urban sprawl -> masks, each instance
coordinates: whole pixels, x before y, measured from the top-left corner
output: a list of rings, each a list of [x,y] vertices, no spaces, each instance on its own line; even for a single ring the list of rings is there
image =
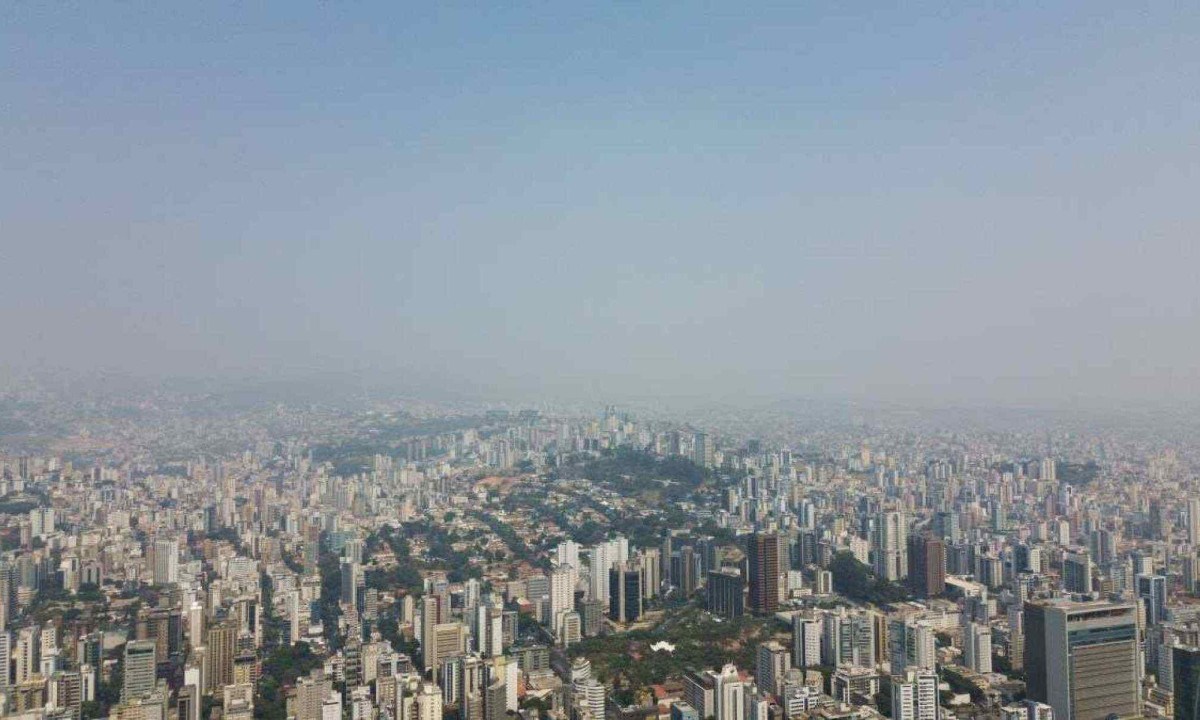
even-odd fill
[[[99,718],[122,720],[280,719],[313,720],[543,720],[939,720],[953,717],[1010,720],[1196,719],[1200,693],[1200,508],[1195,459],[1186,445],[1143,429],[941,427],[898,421],[803,422],[803,409],[751,421],[712,412],[685,422],[608,409],[562,412],[377,402],[357,410],[266,403],[249,408],[157,395],[134,401],[64,403],[41,397],[5,400],[0,449],[0,715],[25,720]]]

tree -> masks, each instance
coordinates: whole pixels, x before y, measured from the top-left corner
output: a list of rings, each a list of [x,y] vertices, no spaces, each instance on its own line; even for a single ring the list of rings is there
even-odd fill
[[[318,567],[321,581],[321,589],[318,606],[327,641],[331,650],[336,650],[340,648],[340,634],[338,630],[338,619],[340,615],[340,605],[341,583],[339,558],[332,553],[323,550],[319,557]]]
[[[833,577],[834,589],[839,593],[855,600],[880,604],[890,604],[908,599],[909,595],[903,586],[885,579],[875,577],[869,567],[859,561],[848,551],[836,553],[829,567]]]
[[[286,716],[286,695],[282,690],[286,687],[294,685],[297,679],[323,664],[323,660],[313,652],[310,646],[303,641],[292,645],[278,647],[269,654],[263,662],[261,678],[257,690],[257,696],[255,702],[255,717],[267,720],[283,720]]]

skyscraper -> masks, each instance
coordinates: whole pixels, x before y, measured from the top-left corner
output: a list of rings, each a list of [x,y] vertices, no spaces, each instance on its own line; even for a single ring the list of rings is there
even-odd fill
[[[1146,623],[1150,626],[1157,626],[1165,620],[1167,590],[1165,577],[1160,575],[1138,575],[1135,580],[1137,595],[1144,605]]]
[[[617,538],[599,544],[589,549],[590,579],[590,590],[592,599],[600,600],[607,606],[610,600],[609,589],[609,570],[617,564],[625,560],[621,557],[622,545]]]
[[[1195,550],[1185,555],[1182,559],[1184,589],[1190,594],[1195,595],[1200,594],[1200,555]]]
[[[466,650],[467,632],[465,626],[458,622],[438,623],[433,627],[432,634],[427,643],[423,642],[423,656],[426,666],[438,672],[446,659],[461,656]]]
[[[793,645],[792,658],[793,666],[800,668],[814,667],[821,664],[821,647],[822,625],[819,617],[807,617],[797,614],[792,617],[792,641]]]
[[[209,670],[207,676],[210,690],[216,690],[233,683],[233,664],[236,652],[237,626],[236,622],[227,621],[209,629],[207,633],[207,647],[209,663]]]
[[[154,692],[156,685],[156,642],[151,640],[134,640],[126,643],[124,653],[123,670],[122,701],[131,701]]]
[[[907,522],[903,513],[895,511],[881,512],[877,519],[875,531],[876,543],[874,559],[874,570],[878,576],[890,581],[900,581],[909,575],[908,563]]]
[[[985,624],[972,622],[967,624],[963,629],[963,664],[975,672],[985,674],[992,672],[991,628]]]
[[[163,585],[174,583],[178,581],[178,559],[179,549],[177,540],[169,539],[160,539],[155,542],[154,549],[154,580],[156,584]]]
[[[70,671],[60,671],[53,672],[51,681],[55,685],[54,690],[57,696],[56,706],[69,710],[69,717],[73,720],[78,720],[81,714],[82,692],[82,676],[78,670]]]
[[[713,449],[708,434],[701,432],[694,434],[693,443],[693,462],[697,465],[703,468],[708,468],[713,466]]]
[[[443,709],[442,696],[436,684],[430,683],[423,683],[416,698],[417,720],[440,720],[443,716]]]
[[[0,629],[0,691],[6,691],[10,684],[9,670],[11,659],[11,636],[7,630]]]
[[[1023,604],[1018,602],[1010,605],[1007,611],[1009,628],[1008,659],[1012,669],[1023,669],[1025,650],[1025,637]]]
[[[746,711],[747,683],[741,680],[736,667],[731,664],[726,664],[714,678],[714,690],[715,720],[746,720]]]
[[[945,590],[945,541],[930,534],[925,534],[911,537],[908,542],[910,567],[909,584],[914,594],[924,597],[933,597],[942,594]]]
[[[790,655],[786,647],[774,641],[770,641],[759,644],[756,659],[756,673],[755,678],[760,689],[777,696],[782,692],[783,680],[791,666]]]
[[[609,616],[613,621],[625,623],[634,622],[641,616],[642,608],[642,574],[639,568],[630,568],[625,562],[609,570],[609,591],[610,597]]]
[[[662,582],[662,557],[658,548],[651,548],[640,551],[638,558],[643,577],[642,584],[643,598],[648,599],[658,596]]]
[[[1200,720],[1200,647],[1191,646],[1187,647],[1176,646],[1173,650],[1173,682],[1174,704],[1174,720]]]
[[[1086,551],[1065,553],[1063,561],[1062,581],[1065,592],[1080,594],[1088,594],[1092,592],[1092,564],[1090,554]]]
[[[566,584],[569,589],[569,597],[565,608],[558,608],[558,612],[569,607],[573,604],[575,588],[579,581],[581,564],[579,558],[580,545],[570,540],[566,540],[558,545],[555,550],[556,562],[556,571],[564,571],[568,574]]]
[[[1100,602],[1079,603],[1060,601],[1025,604],[1025,662],[1028,698],[1049,704],[1058,720],[1105,720],[1110,714],[1122,718],[1141,717],[1137,612],[1132,604]]]
[[[568,566],[563,565],[551,572],[549,576],[550,586],[550,603],[549,614],[552,624],[558,624],[560,615],[573,610],[574,590],[573,579],[576,577],[573,570]]]
[[[935,671],[927,670],[909,670],[903,674],[893,674],[891,680],[892,720],[937,720],[940,716],[940,707],[938,689],[938,677]]]
[[[771,614],[779,608],[779,543],[777,534],[756,532],[747,539],[747,563],[749,578],[749,594],[748,604],[750,611],[756,614]]]
[[[1097,528],[1090,533],[1089,548],[1095,561],[1102,566],[1109,565],[1116,557],[1116,538],[1113,532],[1104,528]]]
[[[595,720],[602,720],[605,716],[606,699],[605,686],[599,683],[595,678],[589,677],[578,685],[575,689],[575,703],[577,707],[586,709],[589,717]]]
[[[359,590],[361,572],[361,566],[349,558],[342,558],[340,562],[340,603],[354,609],[357,605],[357,598]]]
[[[723,569],[710,571],[707,584],[708,610],[714,614],[729,619],[743,616],[745,603],[744,594],[745,583],[739,571],[732,568],[721,568]]]
[[[875,628],[874,615],[863,611],[848,613],[843,608],[836,612],[828,611],[822,612],[822,664],[837,666],[844,665],[852,665],[864,668],[873,668],[877,660],[875,649]]]
[[[931,670],[936,668],[936,652],[935,631],[933,625],[929,622],[912,618],[897,618],[890,621],[888,630],[889,658],[892,675],[903,675],[907,669],[920,669]]]

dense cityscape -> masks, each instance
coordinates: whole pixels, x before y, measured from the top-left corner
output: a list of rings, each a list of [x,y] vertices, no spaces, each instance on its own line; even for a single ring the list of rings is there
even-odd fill
[[[835,422],[827,409],[817,421],[798,408],[743,414],[712,426],[602,406],[588,412],[406,401],[295,405],[251,402],[236,411],[212,396],[165,391],[130,397],[9,393],[3,407],[0,587],[0,701],[5,715],[20,718],[391,720],[499,720],[517,713],[527,720],[935,720],[954,717],[1017,720],[1195,717],[1200,663],[1200,508],[1193,456],[1155,433],[1037,426],[1036,418],[1008,430],[955,417],[962,427],[937,429],[938,419],[896,425],[887,412]]]
[[[1200,720],[1200,3],[1055,0],[1026,2],[396,2],[139,2],[0,2],[0,720]]]

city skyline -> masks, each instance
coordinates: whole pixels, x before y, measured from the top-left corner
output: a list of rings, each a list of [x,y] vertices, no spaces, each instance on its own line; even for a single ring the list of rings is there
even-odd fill
[[[1200,658],[1200,242],[1200,92],[1200,4],[1060,3],[789,4],[119,3],[9,3],[0,17],[0,720],[1200,720]]]

